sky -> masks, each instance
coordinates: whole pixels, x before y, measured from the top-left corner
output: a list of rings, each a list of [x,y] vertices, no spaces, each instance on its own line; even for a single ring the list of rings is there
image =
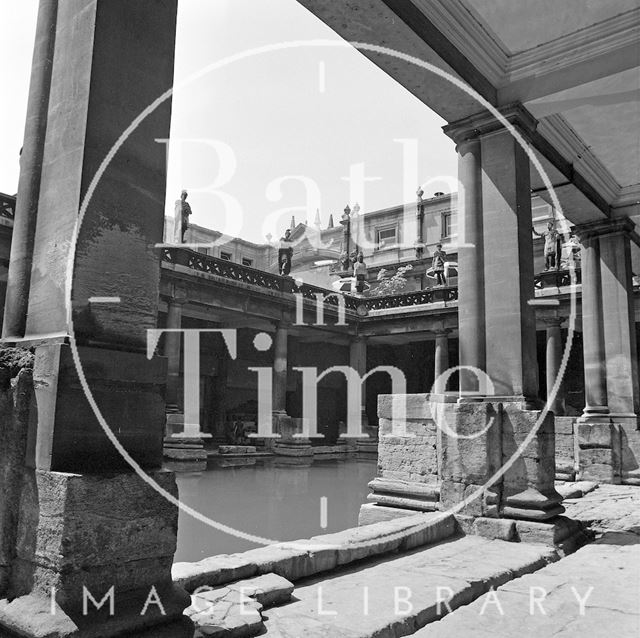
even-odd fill
[[[331,212],[337,222],[345,205],[359,204],[363,213],[415,200],[417,186],[424,183],[425,197],[437,191],[453,191],[457,165],[453,143],[440,131],[445,122],[351,46],[315,46],[312,41],[343,45],[341,38],[294,0],[180,0],[175,61],[175,85],[170,136],[166,214],[171,215],[181,189],[187,189],[193,213],[191,222],[261,243],[267,233],[279,236],[291,219],[313,222],[318,208],[323,227]],[[12,99],[4,99],[0,124],[0,192],[16,193],[18,180],[18,154],[22,140],[38,0],[1,0],[5,50],[12,54],[0,57],[0,76]],[[187,77],[217,63],[217,67],[186,84]],[[243,58],[221,65],[230,55]],[[273,50],[254,52],[264,46]]]

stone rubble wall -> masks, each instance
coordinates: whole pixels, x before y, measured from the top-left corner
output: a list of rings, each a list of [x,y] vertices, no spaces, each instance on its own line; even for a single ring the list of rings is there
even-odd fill
[[[0,492],[1,496],[0,501],[0,598],[4,595],[8,586],[12,563],[15,558],[21,484],[26,452],[30,404],[33,396],[33,383],[32,378],[33,356],[30,352],[16,348],[1,348],[0,353]]]

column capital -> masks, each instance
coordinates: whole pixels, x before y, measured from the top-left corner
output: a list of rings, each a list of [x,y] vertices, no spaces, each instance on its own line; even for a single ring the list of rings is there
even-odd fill
[[[452,329],[450,328],[439,328],[441,329],[436,329],[429,331],[434,334],[435,338],[448,337],[452,331]]]
[[[542,323],[549,327],[561,327],[564,322],[568,318],[563,316],[544,316],[539,318]]]
[[[487,110],[480,112],[444,126],[442,130],[448,136],[459,146],[478,139],[485,135],[499,131],[505,128],[503,123]],[[507,122],[515,127],[529,140],[535,132],[538,122],[521,103],[516,102],[497,108],[498,112],[504,117]]]
[[[615,234],[623,234],[630,235],[635,232],[635,225],[633,221],[627,217],[622,218],[599,220],[573,226],[572,230],[577,236],[580,241],[584,241],[598,237]]]

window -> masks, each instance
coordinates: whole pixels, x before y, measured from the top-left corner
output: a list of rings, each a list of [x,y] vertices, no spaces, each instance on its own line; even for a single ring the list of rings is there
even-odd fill
[[[378,250],[391,247],[397,244],[398,239],[397,236],[397,226],[391,227],[376,229],[376,244]]]
[[[231,253],[225,252],[221,252],[220,254],[220,258],[224,260],[230,261],[232,260],[232,256]]]
[[[253,264],[253,260],[249,258],[243,257],[241,261],[242,265],[251,267]]]
[[[442,213],[441,220],[441,238],[450,238],[454,237],[457,233],[457,220],[455,215],[450,211]]]

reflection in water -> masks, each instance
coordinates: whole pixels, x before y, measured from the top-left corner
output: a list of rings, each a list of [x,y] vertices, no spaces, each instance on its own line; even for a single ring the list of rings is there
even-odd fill
[[[252,465],[229,464],[230,459],[221,462],[210,461],[206,471],[176,474],[181,501],[216,521],[249,533],[281,541],[298,539],[337,531],[356,526],[360,506],[365,502],[368,492],[367,483],[376,475],[376,461],[372,459],[359,459],[315,461],[296,459],[252,459]],[[211,528],[181,511],[179,519],[178,546],[174,561],[197,561],[216,554],[237,552],[255,548],[257,545]],[[320,527],[320,503],[323,496],[327,498],[327,528]]]

